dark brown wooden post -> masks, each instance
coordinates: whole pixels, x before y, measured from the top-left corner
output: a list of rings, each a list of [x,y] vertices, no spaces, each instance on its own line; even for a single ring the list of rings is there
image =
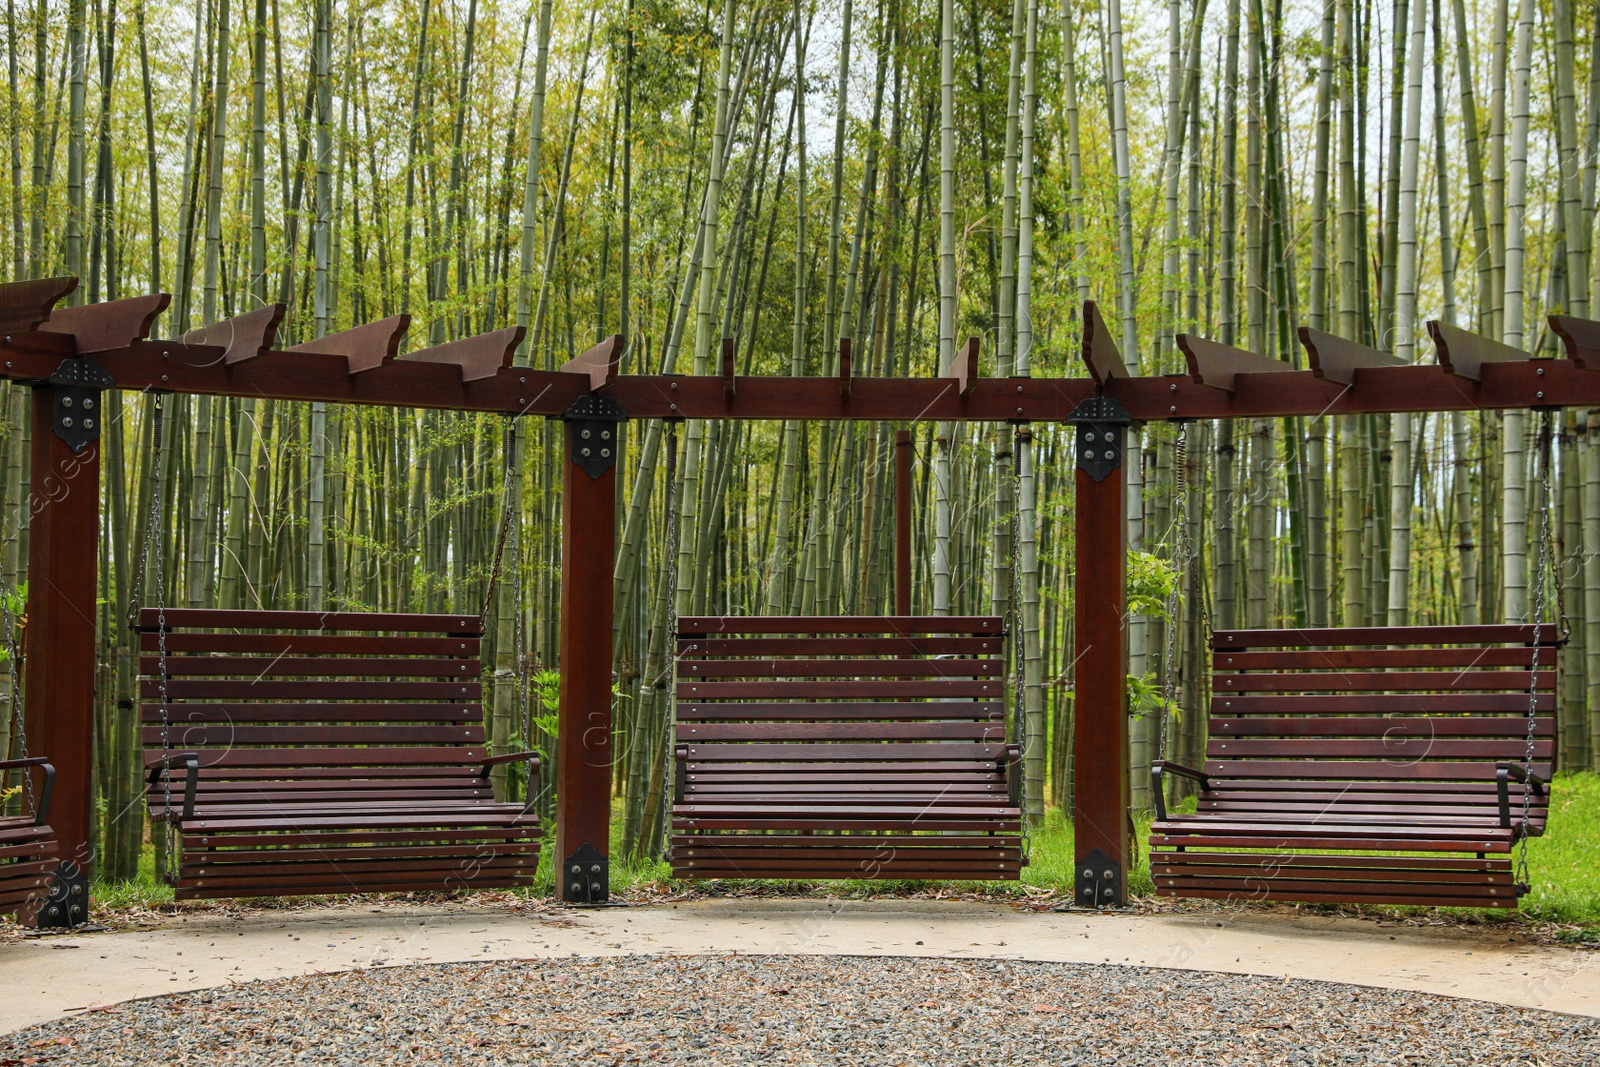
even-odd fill
[[[912,612],[912,464],[913,458],[912,435],[909,430],[896,431],[895,474],[896,508],[895,549],[895,582],[896,614],[908,617]]]
[[[43,926],[71,926],[86,922],[92,864],[92,794],[99,515],[99,438],[102,387],[110,382],[102,368],[89,360],[68,359],[47,384],[33,388],[30,521],[28,564],[29,592],[24,685],[25,726],[30,754],[49,757],[58,775],[48,819],[59,844],[61,865],[49,895],[28,918]]]
[[[1084,400],[1071,415],[1076,437],[1074,717],[1074,770],[1075,903],[1080,906],[1120,906],[1126,898],[1129,793],[1126,688],[1127,660],[1126,623],[1126,472],[1123,467],[1129,415],[1120,404],[1102,396]]]
[[[608,898],[612,744],[612,645],[617,463],[623,410],[607,397],[592,393],[579,398],[564,415],[567,431],[567,458],[563,482],[562,569],[559,646],[556,851],[561,899],[574,903],[602,903]]]

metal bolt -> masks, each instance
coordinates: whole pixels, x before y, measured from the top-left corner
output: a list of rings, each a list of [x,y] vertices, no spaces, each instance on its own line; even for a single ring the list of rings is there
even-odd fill
[[[1110,443],[1114,441],[1114,435],[1112,431],[1108,431],[1104,433],[1104,438],[1105,442]]]
[[[1017,407],[1016,409],[1016,413],[1020,415],[1024,412],[1022,407]]]
[[[678,407],[675,403],[670,405],[669,404],[670,410],[674,411],[678,411]],[[675,384],[673,388],[676,388]]]
[[[601,436],[603,440],[610,440],[611,436],[611,432],[608,430],[603,430]]]
[[[1093,878],[1093,871],[1086,868],[1083,872],[1083,877],[1087,879]]]
[[[168,380],[168,376],[164,373],[161,377],[162,382],[167,382]]]
[[[1178,388],[1176,382],[1169,384],[1169,391],[1176,392]]]
[[[71,428],[74,424],[72,417],[64,417],[62,421],[64,427]]]
[[[581,432],[581,437],[586,440],[591,437],[591,431],[587,429],[583,429]]]
[[[84,418],[83,423],[85,429],[93,429],[94,425],[93,419],[89,418]]]
[[[1111,870],[1106,870],[1103,875],[1103,878],[1108,881],[1114,879],[1115,875],[1115,872]]]
[[[71,408],[73,402],[72,397],[68,396],[64,396],[61,401],[63,406]]]
[[[572,867],[572,874],[581,874],[581,866],[575,863]]]
[[[678,383],[674,381],[674,382],[670,383],[670,389],[675,390],[678,388]]]
[[[92,409],[94,406],[94,399],[91,397],[86,397],[83,401],[83,407],[86,409]]]
[[[595,864],[591,866],[591,873],[596,874],[600,874],[602,869],[599,864]]]
[[[162,355],[162,359],[166,359],[170,358],[170,351],[163,351]]]
[[[1093,899],[1093,892],[1092,888],[1086,887],[1083,891],[1083,896]]]
[[[519,376],[519,384],[526,384],[526,376]]]
[[[601,450],[601,454],[602,458],[610,458],[611,453],[609,448],[605,448]]]
[[[1541,390],[1536,392],[1536,399],[1544,399],[1544,392]]]
[[[579,893],[583,890],[581,884],[574,882],[571,887],[571,891],[574,893]]]
[[[1169,413],[1175,413],[1177,409],[1176,406],[1169,406]]]
[[[587,448],[581,449],[581,455],[584,457],[588,457],[591,455],[591,451]]]
[[[1536,367],[1536,374],[1540,376],[1544,376],[1545,370],[1543,367]]]

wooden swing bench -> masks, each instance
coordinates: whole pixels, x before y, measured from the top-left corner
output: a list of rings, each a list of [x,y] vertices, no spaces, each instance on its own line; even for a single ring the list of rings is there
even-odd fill
[[[43,785],[36,798],[33,811],[11,816],[0,815],[0,915],[20,913],[31,918],[31,913],[47,906],[46,899],[59,864],[57,843],[51,828],[47,823],[55,778],[55,770],[44,757],[0,760],[0,783],[4,783],[7,772],[21,770],[25,775],[37,769],[43,773]]]
[[[180,849],[173,862],[177,898],[475,889],[530,885],[538,861],[539,825],[532,804],[496,803],[488,776],[492,765],[526,762],[531,796],[536,795],[537,757],[528,752],[488,757],[481,700],[480,621],[476,616],[146,608],[140,614],[142,726],[152,819],[172,821]],[[161,673],[166,665],[165,724]]]
[[[1512,850],[1519,839],[1526,791],[1529,837],[1544,832],[1555,740],[1554,710],[1559,640],[1552,625],[1478,625],[1217,632],[1213,638],[1214,671],[1209,741],[1202,771],[1159,760],[1152,773],[1157,812],[1150,839],[1152,880],[1162,896],[1516,908]],[[1165,809],[1164,780],[1177,774],[1199,783],[1197,814],[1171,814]],[[1524,775],[1532,689],[1537,695],[1531,775]]]
[[[1016,879],[1022,865],[1018,746],[1006,742],[1004,628],[997,617],[712,617],[680,617],[671,852],[673,875],[684,878]]]

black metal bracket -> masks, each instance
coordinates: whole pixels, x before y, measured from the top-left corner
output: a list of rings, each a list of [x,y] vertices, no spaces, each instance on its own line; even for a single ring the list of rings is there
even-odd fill
[[[563,861],[560,876],[563,902],[576,904],[603,904],[609,900],[609,859],[590,843],[586,841]]]
[[[45,900],[38,913],[37,924],[40,929],[74,928],[82,925],[88,921],[89,883],[88,875],[77,864],[63,860],[55,872]]]
[[[578,397],[562,416],[569,429],[572,461],[594,480],[615,465],[619,452],[620,439],[619,424],[628,418],[626,411],[609,396],[591,393]]]
[[[1111,860],[1101,849],[1096,848],[1076,863],[1074,904],[1078,906],[1099,908],[1121,906],[1125,901],[1125,881],[1120,865]]]
[[[1120,468],[1125,450],[1126,430],[1132,419],[1126,409],[1116,400],[1101,396],[1085,398],[1069,415],[1067,420],[1076,426],[1077,466],[1097,482]]]
[[[70,357],[62,362],[48,380],[53,389],[52,424],[54,432],[71,447],[74,453],[81,453],[86,446],[99,438],[103,415],[101,399],[103,390],[115,385],[114,379],[101,365],[91,360]]]

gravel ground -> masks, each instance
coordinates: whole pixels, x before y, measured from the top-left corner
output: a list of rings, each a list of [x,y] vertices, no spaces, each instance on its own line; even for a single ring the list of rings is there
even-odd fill
[[[29,1064],[326,1064],[330,1065],[560,1063],[931,1065],[1224,1065],[1593,1065],[1600,1060],[1600,1021],[1446,998],[1333,984],[1112,966],[904,958],[716,956],[647,956],[406,967],[296,978],[128,1003],[0,1038],[0,1067]]]

